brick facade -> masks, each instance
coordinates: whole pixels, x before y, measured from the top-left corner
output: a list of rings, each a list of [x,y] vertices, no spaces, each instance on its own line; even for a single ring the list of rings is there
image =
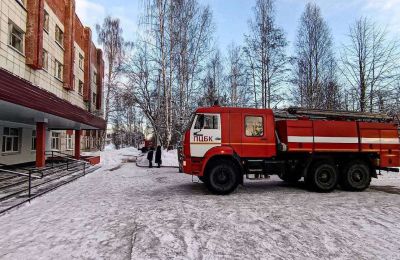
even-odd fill
[[[41,109],[21,103],[11,102],[18,105],[70,120],[79,124],[86,124],[98,129],[102,129],[106,126],[94,126],[88,122],[96,121],[103,122],[102,103],[104,64],[102,51],[96,47],[92,40],[92,32],[90,28],[84,26],[75,12],[76,6],[75,0],[29,0],[25,1],[9,0],[0,0],[0,70],[6,74],[0,87],[6,88],[3,81],[7,80],[12,86],[8,92],[24,101],[43,105]],[[4,118],[0,118],[0,148],[2,144],[2,137],[4,129],[12,127],[19,129],[19,146],[18,151],[11,153],[0,152],[0,164],[16,164],[34,161],[36,152],[33,148],[34,138],[33,134],[36,130],[37,125],[24,122],[14,121]],[[79,140],[82,150],[95,150],[101,137],[101,130],[92,130],[94,135],[87,135],[90,131],[81,131],[82,135],[71,140],[71,128],[79,132],[78,128],[64,126],[51,129],[50,122],[45,132],[39,134],[46,139],[45,150],[52,150],[71,151],[71,144]],[[52,136],[53,132],[60,134],[60,148],[52,148]],[[46,105],[51,101],[63,103],[63,110],[51,105]],[[5,89],[1,90],[0,101],[8,101],[4,97]],[[29,87],[24,93],[17,81]],[[37,93],[53,95],[37,99]],[[30,117],[29,120],[40,120],[35,117]],[[18,40],[16,46],[11,42]],[[72,115],[64,115],[63,111]]]
[[[15,23],[23,31],[25,36],[23,56],[16,54],[14,50],[7,48],[8,42],[8,36],[2,43],[5,48],[0,48],[0,67],[5,69],[33,83],[54,93],[58,96],[92,112],[96,111],[101,114],[104,67],[104,63],[101,50],[97,49],[92,40],[92,32],[90,28],[83,25],[75,12],[76,6],[75,0],[29,0],[24,8],[15,0],[1,0],[2,16],[14,11],[16,15],[11,17],[1,17],[4,24],[8,20]],[[63,34],[63,41],[62,45],[55,41],[56,27],[60,28]],[[56,62],[62,65],[62,77],[54,79],[54,74],[57,69]],[[48,53],[49,59],[48,69],[43,68],[43,54],[44,50]],[[44,31],[45,13],[49,13],[50,25],[49,31]],[[79,59],[81,55],[84,60],[83,68],[79,68]],[[3,60],[10,57],[10,52],[17,57],[9,61]],[[83,93],[78,93],[80,81],[83,85]],[[8,25],[2,24],[3,34],[7,31]],[[96,94],[96,101],[93,100],[93,93]],[[97,74],[97,80],[92,78]],[[21,12],[15,12],[17,8]],[[28,65],[25,69],[23,64]],[[7,64],[9,62],[18,64]]]
[[[30,66],[34,69],[42,69],[43,64],[42,64],[43,42],[43,32],[44,6],[44,0],[31,0],[27,2],[27,16],[26,39],[26,64]]]

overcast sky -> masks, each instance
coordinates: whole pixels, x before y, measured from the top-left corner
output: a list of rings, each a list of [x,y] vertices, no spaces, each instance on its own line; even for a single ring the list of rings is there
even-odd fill
[[[339,46],[346,41],[346,36],[350,24],[354,23],[356,19],[362,16],[367,16],[374,20],[383,26],[387,26],[392,36],[399,37],[400,33],[400,0],[314,0],[321,8],[324,17],[330,26],[334,39],[336,45]],[[224,50],[232,41],[240,45],[243,41],[243,36],[248,30],[248,21],[252,15],[252,8],[256,0],[199,0],[200,4],[209,5],[213,12],[213,18],[217,29],[215,34],[217,46]],[[147,0],[76,0],[78,14],[84,24],[93,28],[96,23],[100,23],[107,14],[121,19],[124,31],[125,38],[134,41],[138,18],[143,8],[142,2]],[[277,22],[284,30],[290,43],[290,48],[292,48],[298,26],[298,22],[307,0],[276,0]]]

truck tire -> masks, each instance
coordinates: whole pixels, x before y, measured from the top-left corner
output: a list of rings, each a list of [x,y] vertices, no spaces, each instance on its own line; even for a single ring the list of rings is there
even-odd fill
[[[370,168],[366,163],[360,160],[355,160],[346,164],[341,173],[340,183],[342,188],[349,191],[362,191],[366,189],[370,186],[371,179]]]
[[[322,161],[318,161],[311,166],[309,171],[306,177],[306,182],[309,187],[313,190],[320,192],[329,192],[333,191],[336,187],[338,183],[338,169],[334,164],[329,161],[324,160]]]
[[[209,169],[205,176],[204,180],[207,187],[212,193],[219,195],[225,195],[229,194],[235,190],[239,184],[239,172],[235,163],[229,160],[221,159],[213,162],[209,167]]]

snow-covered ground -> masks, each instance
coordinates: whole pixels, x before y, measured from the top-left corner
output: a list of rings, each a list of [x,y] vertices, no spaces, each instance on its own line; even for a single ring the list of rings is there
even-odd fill
[[[130,148],[117,151],[110,149],[102,154],[103,168],[30,203],[0,217],[0,259],[194,259],[400,259],[400,177],[396,174],[386,174],[372,183],[372,189],[359,193],[336,191],[327,195],[306,191],[301,183],[295,187],[287,186],[273,176],[270,180],[248,181],[231,196],[214,196],[207,191],[202,183],[192,183],[191,176],[180,174],[174,168],[137,168],[133,162],[136,157],[142,165],[148,163],[135,148]],[[176,151],[164,152],[163,162],[171,164],[176,163]]]

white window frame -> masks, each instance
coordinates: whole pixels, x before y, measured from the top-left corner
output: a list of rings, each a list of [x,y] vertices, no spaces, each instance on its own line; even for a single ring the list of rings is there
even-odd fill
[[[44,19],[43,28],[45,32],[49,33],[50,23],[50,17],[49,13],[45,10],[44,11]]]
[[[97,94],[94,92],[93,91],[92,98],[92,103],[93,105],[97,105]]]
[[[90,136],[86,136],[85,143],[85,147],[86,149],[90,149],[91,148],[90,145]]]
[[[36,139],[37,141],[36,137],[37,139],[36,134],[36,130],[32,130],[32,134],[31,145],[31,151],[35,151],[37,150],[36,145]]]
[[[98,76],[97,72],[94,72],[93,77],[93,83],[96,84],[97,84],[97,76]]]
[[[3,128],[2,147],[2,153],[5,154],[16,153],[20,152],[20,130],[19,128],[5,127]],[[11,141],[11,149],[7,149],[7,140],[10,139]],[[14,145],[16,141],[17,143],[17,150],[13,149],[15,148]],[[10,133],[14,131],[18,132],[16,134],[12,134]],[[9,129],[8,130],[8,131],[5,130]],[[7,134],[5,133],[8,132]]]
[[[59,61],[56,59],[55,60],[54,75],[58,80],[63,81],[63,64]]]
[[[18,27],[15,23],[10,20],[9,21],[9,34],[8,45],[15,50],[22,54],[24,54],[24,51],[25,47],[24,42],[25,34],[23,30]],[[20,41],[20,48],[19,48],[13,45],[15,44],[13,38],[14,37]],[[21,34],[19,35],[15,33],[17,33]]]
[[[67,133],[66,138],[66,150],[70,151],[74,149],[73,143],[73,139],[72,135],[68,135]]]
[[[56,24],[55,31],[55,40],[57,43],[58,44],[63,48],[64,44],[64,33],[61,28],[57,25]]]
[[[79,67],[82,71],[84,68],[84,57],[80,52],[79,54]]]
[[[52,132],[51,135],[51,149],[55,151],[60,151],[61,147],[61,134],[58,132]]]
[[[49,69],[49,54],[47,50],[43,49],[42,59],[43,65],[43,70],[48,71]]]
[[[82,82],[79,78],[78,81],[78,92],[81,96],[83,93],[84,84],[83,81]]]

